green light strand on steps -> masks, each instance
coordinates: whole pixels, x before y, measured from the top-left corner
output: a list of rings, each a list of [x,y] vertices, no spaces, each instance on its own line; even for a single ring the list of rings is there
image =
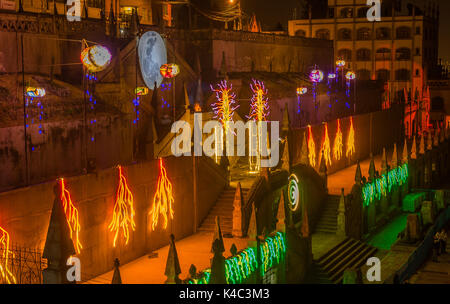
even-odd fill
[[[364,185],[362,191],[363,200],[365,206],[369,206],[375,199],[379,200],[383,197],[386,197],[388,193],[392,191],[394,186],[397,187],[406,184],[408,177],[409,173],[408,168],[408,163],[398,167],[391,170],[385,174],[371,182]]]

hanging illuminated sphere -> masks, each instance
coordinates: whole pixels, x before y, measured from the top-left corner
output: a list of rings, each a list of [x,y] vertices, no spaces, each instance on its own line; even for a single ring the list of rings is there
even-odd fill
[[[288,203],[289,208],[293,211],[295,211],[298,209],[300,200],[300,194],[298,182],[298,179],[295,174],[293,174],[289,177],[288,184],[288,199],[289,205]]]
[[[356,78],[356,74],[354,72],[350,71],[348,72],[347,72],[346,76],[345,76],[347,80],[354,80]]]
[[[336,62],[336,66],[338,67],[342,67],[345,66],[346,63],[345,60],[339,59],[341,60],[337,60]]]
[[[135,94],[139,96],[143,96],[148,94],[149,90],[147,87],[137,87],[135,90]]]
[[[317,83],[322,81],[324,77],[324,76],[323,72],[317,69],[313,69],[315,70],[312,70],[309,76],[310,80],[313,82]]]
[[[336,74],[334,73],[329,73],[328,75],[328,79],[335,79],[336,78]]]
[[[160,67],[160,71],[161,75],[165,78],[172,78],[178,75],[180,71],[179,66],[176,64],[164,64]]]
[[[308,90],[307,87],[300,87],[296,89],[297,95],[302,95],[306,94]]]
[[[94,45],[84,49],[81,54],[81,60],[84,66],[89,72],[94,73],[104,70],[110,63],[112,56],[108,49],[102,46],[98,45]]]
[[[30,97],[36,98],[43,97],[46,95],[46,92],[44,88],[27,87],[26,91],[26,95]]]

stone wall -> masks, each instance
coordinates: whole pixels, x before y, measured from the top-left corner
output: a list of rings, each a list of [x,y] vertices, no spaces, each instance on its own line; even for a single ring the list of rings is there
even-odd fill
[[[83,280],[113,269],[113,261],[117,256],[122,263],[126,263],[167,244],[172,232],[178,240],[191,235],[214,203],[226,184],[223,172],[204,158],[198,158],[198,172],[201,177],[198,181],[198,207],[193,204],[194,189],[192,175],[192,157],[170,157],[164,159],[167,175],[173,186],[174,208],[174,219],[169,221],[167,229],[163,230],[163,219],[161,215],[155,231],[152,230],[151,210],[159,173],[159,161],[155,160],[124,167],[123,170],[134,198],[136,230],[131,233],[128,246],[120,234],[116,248],[113,248],[114,233],[109,231],[108,226],[111,220],[118,182],[118,170],[114,168],[99,171],[94,174],[83,175],[65,179],[67,188],[70,192],[74,204],[78,209],[81,228],[80,239],[83,248],[80,255]],[[11,191],[0,193],[0,224],[10,233],[11,241],[25,247],[37,247],[42,249],[44,245],[54,199],[53,187],[57,181],[53,181]]]

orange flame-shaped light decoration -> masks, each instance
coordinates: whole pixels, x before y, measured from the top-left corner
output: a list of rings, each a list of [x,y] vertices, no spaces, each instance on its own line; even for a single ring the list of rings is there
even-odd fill
[[[308,149],[308,154],[309,162],[312,167],[315,167],[316,163],[315,142],[314,144],[314,141],[312,131],[312,129],[310,125],[308,125],[308,143],[307,141]]]
[[[354,118],[350,117],[350,127],[348,137],[347,139],[347,143],[346,156],[349,157],[355,152],[355,142],[354,144],[355,137],[354,139],[355,133],[353,125],[353,119]]]
[[[331,165],[331,148],[330,141],[328,133],[328,127],[326,123],[324,125],[324,138],[322,146],[323,156],[325,160],[325,164],[329,166]]]
[[[337,119],[337,130],[333,148],[333,155],[336,160],[340,160],[342,156],[343,142],[343,135],[341,129],[340,123],[340,119]]]
[[[166,229],[168,224],[168,217],[170,216],[171,219],[173,219],[174,213],[173,207],[174,201],[172,190],[172,185],[167,176],[166,170],[163,163],[161,157],[159,161],[159,166],[160,170],[158,179],[156,192],[153,199],[153,205],[150,213],[152,216],[152,230],[156,229],[158,223],[159,215],[163,216],[164,220],[164,224],[163,228]]]
[[[1,256],[0,265],[0,274],[4,281],[8,284],[17,284],[17,282],[16,278],[11,271],[10,271],[8,266],[10,257],[14,258],[14,254],[10,251],[10,240],[8,232],[1,227],[0,228],[0,252]]]
[[[125,244],[129,244],[128,243],[130,235],[129,229],[131,228],[134,232],[136,225],[134,219],[135,213],[133,203],[134,202],[132,193],[129,188],[121,166],[118,166],[119,174],[119,185],[117,189],[115,205],[114,204],[113,216],[112,220],[108,227],[111,232],[115,230],[115,235],[113,243],[113,246],[116,247],[116,243],[118,236],[120,228],[122,228],[125,240]]]
[[[79,233],[81,229],[78,216],[78,209],[74,205],[71,199],[70,192],[66,189],[64,179],[60,179],[61,194],[60,198],[62,202],[67,221],[70,229],[70,236],[74,244],[75,249],[77,254],[81,253],[82,246],[80,240]]]

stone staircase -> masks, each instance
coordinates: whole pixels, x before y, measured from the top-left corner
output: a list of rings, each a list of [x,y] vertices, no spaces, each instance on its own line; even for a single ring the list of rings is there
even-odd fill
[[[225,189],[221,194],[215,204],[211,209],[209,213],[202,223],[198,230],[208,232],[214,232],[215,226],[215,220],[216,216],[220,216],[220,224],[221,230],[223,235],[232,234],[233,203],[236,190],[236,188],[230,188]],[[248,189],[242,189],[242,192],[244,200],[247,197]]]
[[[329,278],[327,273],[323,270],[321,266],[316,263],[318,262],[313,261],[313,263],[311,266],[310,272],[307,279],[306,283],[309,284],[333,284],[333,283]]]
[[[346,239],[329,251],[319,259],[314,261],[317,266],[326,273],[331,282],[337,284],[342,283],[344,271],[350,268],[353,269],[358,269],[366,263],[368,258],[373,257],[377,251],[377,249],[362,242],[349,238]]]
[[[319,217],[315,227],[315,232],[328,233],[332,234],[336,234],[337,228],[337,219],[340,196],[338,195],[329,195],[326,203],[323,207],[322,213]]]

